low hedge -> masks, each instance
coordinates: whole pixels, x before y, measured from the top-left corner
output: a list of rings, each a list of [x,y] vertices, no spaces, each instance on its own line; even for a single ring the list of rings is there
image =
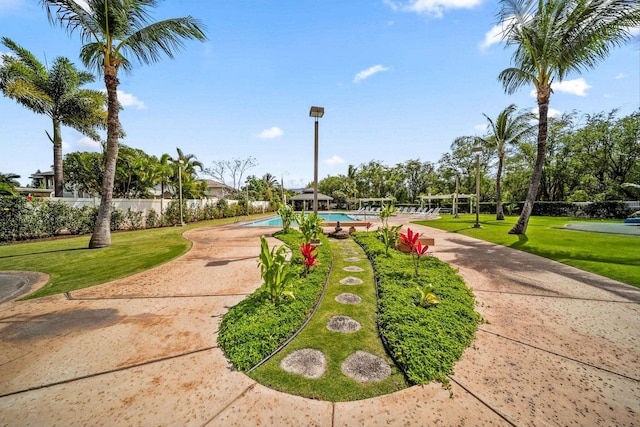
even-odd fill
[[[326,237],[321,236],[321,244],[318,248],[318,257],[319,265],[312,268],[305,278],[303,271],[303,257],[300,251],[302,240],[302,234],[292,229],[287,233],[277,232],[275,237],[283,241],[292,251],[291,263],[296,267],[296,278],[293,288],[295,299],[285,297],[280,303],[271,302],[263,288],[259,288],[256,292],[232,308],[223,318],[218,337],[218,343],[235,368],[246,372],[272,353],[298,330],[310,315],[320,296],[330,272],[331,264],[331,252]]]
[[[358,232],[352,234],[355,241],[362,246],[373,264],[378,290],[378,325],[382,339],[386,342],[392,356],[406,375],[408,380],[415,384],[423,384],[436,380],[447,383],[446,375],[451,372],[454,365],[474,338],[481,317],[474,311],[474,296],[461,277],[447,264],[434,257],[423,257],[420,262],[419,275],[415,276],[413,263],[410,255],[393,250],[386,256],[384,244],[372,233]],[[419,293],[415,286],[420,286],[430,282],[433,286],[433,292],[441,302],[426,309],[418,305]]]

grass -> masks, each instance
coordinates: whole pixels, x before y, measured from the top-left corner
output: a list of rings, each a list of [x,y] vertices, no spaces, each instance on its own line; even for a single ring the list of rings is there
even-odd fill
[[[86,236],[11,244],[0,246],[0,270],[14,270],[35,271],[50,274],[50,280],[44,287],[24,298],[29,299],[67,292],[96,285],[137,273],[167,262],[187,252],[191,246],[191,242],[181,236],[185,231],[200,227],[234,222],[235,218],[216,220],[189,224],[184,227],[171,227],[125,232],[112,232],[112,246],[100,249],[87,249],[90,236]]]
[[[561,228],[572,222],[586,222],[590,220],[561,217],[531,217],[526,234],[521,236],[507,234],[518,218],[514,217],[506,217],[504,221],[495,221],[495,215],[480,215],[481,229],[471,228],[475,222],[475,215],[462,215],[458,220],[448,215],[434,221],[414,221],[419,224],[465,235],[534,254],[547,258],[638,287],[640,287],[640,237],[632,236],[576,231]]]
[[[407,387],[407,383],[403,376],[386,354],[378,335],[375,321],[376,311],[376,297],[371,265],[361,248],[350,239],[340,242],[333,240],[330,244],[334,264],[326,292],[314,316],[302,332],[280,352],[266,363],[250,373],[251,377],[268,387],[281,391],[310,398],[332,401],[350,401],[388,394]],[[350,355],[359,350],[366,351],[387,360],[392,368],[392,375],[385,380],[378,382],[360,383],[342,374],[341,365]],[[324,375],[317,379],[309,379],[301,375],[289,373],[280,368],[281,361],[294,351],[309,348],[323,351],[327,361],[327,368]],[[327,324],[333,315],[348,316],[358,321],[362,326],[358,331],[350,333],[333,332],[327,329]],[[363,299],[360,304],[342,304],[335,301],[335,297],[344,292],[355,293]],[[338,282],[348,276],[353,276],[362,279],[364,283],[359,285],[344,285]],[[366,270],[362,272],[347,272],[342,269],[348,265],[356,265]],[[356,256],[361,260],[356,262],[348,262],[343,259]],[[358,251],[357,255],[344,253]]]

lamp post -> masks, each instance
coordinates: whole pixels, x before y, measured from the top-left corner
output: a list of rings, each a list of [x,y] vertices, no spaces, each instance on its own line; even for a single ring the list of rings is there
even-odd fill
[[[457,173],[456,172],[455,181],[455,185],[456,185],[455,189],[454,204],[454,209],[453,207],[454,213],[454,218],[456,218],[456,219],[460,217],[458,211],[458,204],[459,184],[459,177]]]
[[[318,125],[318,119],[324,116],[324,108],[322,107],[312,106],[310,110],[309,116],[315,118],[314,148],[314,193],[313,210],[316,215],[318,211]]]
[[[472,228],[481,228],[479,221],[479,208],[480,186],[480,154],[482,151],[482,146],[476,146],[471,151],[476,153],[476,221]]]
[[[179,179],[179,195],[180,215],[180,225],[184,227],[183,217],[182,190],[182,178],[181,180],[182,168],[183,161],[181,158],[179,161],[178,159],[179,171],[178,177]]]

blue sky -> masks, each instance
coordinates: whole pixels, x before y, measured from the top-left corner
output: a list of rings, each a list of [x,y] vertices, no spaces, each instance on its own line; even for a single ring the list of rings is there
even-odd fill
[[[494,38],[498,2],[478,0],[172,0],[161,2],[154,14],[155,20],[190,15],[205,23],[208,42],[187,42],[185,51],[152,65],[136,65],[131,74],[120,74],[121,121],[127,135],[123,143],[159,157],[164,152],[174,155],[177,147],[196,156],[207,168],[215,161],[254,157],[259,164],[246,173],[261,176],[267,172],[284,179],[285,187],[301,187],[313,180],[313,119],[308,116],[311,105],[324,106],[326,115],[320,120],[319,178],[346,173],[348,166],[376,160],[391,166],[409,159],[437,162],[457,136],[484,134],[484,113],[493,118],[510,103],[531,111],[537,106],[529,88],[523,88],[516,94],[507,96],[497,79],[499,72],[510,65],[511,52]],[[553,112],[577,111],[591,114],[618,108],[622,116],[640,108],[640,48],[637,42],[617,49],[593,71],[571,76],[554,90],[550,106]],[[22,184],[30,183],[28,176],[37,170],[51,170],[53,149],[44,131],[52,129],[49,119],[30,112],[8,98],[0,97],[0,172],[18,173]],[[48,23],[45,12],[37,0],[0,0],[0,36],[9,37],[45,62],[64,55],[83,68],[78,56],[81,45],[80,38]],[[63,129],[64,152],[100,150],[97,145],[70,128]],[[102,89],[105,85],[98,79],[90,88]]]

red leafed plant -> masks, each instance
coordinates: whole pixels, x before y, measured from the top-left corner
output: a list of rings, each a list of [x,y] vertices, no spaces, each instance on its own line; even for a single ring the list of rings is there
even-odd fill
[[[305,270],[304,268],[305,276],[308,274],[310,267],[318,265],[317,256],[318,256],[317,252],[313,252],[317,250],[317,246],[309,243],[303,243],[300,247],[301,252],[305,259],[304,262]]]
[[[409,228],[408,227],[406,235],[405,233],[400,233],[400,237],[403,243],[412,249],[418,240],[420,233],[415,233]]]
[[[366,224],[366,228],[368,232],[369,230],[373,225],[373,223],[369,222]]]
[[[415,275],[418,276],[418,273],[420,262],[421,257],[428,254],[429,246],[425,245],[423,247],[422,242],[419,241],[420,233],[415,233],[409,227],[406,234],[400,232],[400,237],[403,243],[408,246],[411,250],[411,254],[414,263]]]

